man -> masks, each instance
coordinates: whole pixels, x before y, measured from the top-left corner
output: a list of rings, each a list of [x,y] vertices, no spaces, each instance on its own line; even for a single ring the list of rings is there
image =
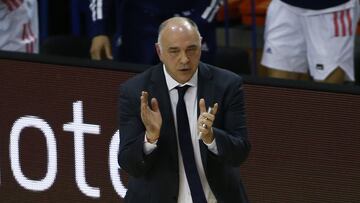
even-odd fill
[[[14,51],[30,53],[38,53],[39,49],[39,40],[38,36],[39,31],[38,22],[38,11],[37,0],[0,0],[0,50],[10,51]]]
[[[315,1],[311,0],[300,1],[296,0],[272,0],[268,8],[265,29],[265,41],[262,64],[269,68],[269,76],[274,77],[288,79],[299,79],[308,74],[316,81],[331,83],[341,84],[345,81],[354,81],[354,41],[358,19],[359,5],[358,0],[319,0]]]
[[[239,167],[246,159],[250,150],[245,123],[245,118],[242,79],[237,75],[225,70],[200,62],[201,50],[201,36],[195,23],[188,18],[174,17],[167,20],[160,25],[156,49],[159,57],[162,62],[129,80],[121,86],[119,105],[121,142],[119,156],[119,165],[129,174],[128,191],[125,198],[126,202],[183,203],[195,202],[222,203],[235,203],[248,202],[240,177]],[[212,106],[212,111],[205,111],[208,106]]]
[[[159,62],[155,49],[153,46],[157,39],[157,30],[161,22],[168,18],[175,16],[184,16],[189,18],[196,22],[200,31],[204,36],[202,47],[203,52],[202,59],[209,63],[214,58],[214,54],[216,50],[216,26],[214,18],[223,0],[123,0],[90,0],[90,6],[92,17],[92,29],[91,33],[92,41],[90,53],[92,59],[98,60],[103,59],[115,59],[119,61],[154,65]],[[110,35],[114,40],[114,49],[111,48],[111,44]]]

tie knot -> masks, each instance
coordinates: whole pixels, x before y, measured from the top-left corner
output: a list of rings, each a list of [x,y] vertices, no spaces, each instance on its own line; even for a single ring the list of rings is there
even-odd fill
[[[190,86],[191,85],[185,85],[181,87],[179,86],[176,87],[176,88],[178,91],[179,99],[183,99],[184,96],[187,90]]]

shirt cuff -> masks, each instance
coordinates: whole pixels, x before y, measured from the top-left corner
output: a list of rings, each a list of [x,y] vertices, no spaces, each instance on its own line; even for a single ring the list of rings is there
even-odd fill
[[[215,138],[210,144],[208,144],[204,142],[203,143],[208,147],[209,151],[210,151],[216,155],[220,154],[218,152],[218,151],[216,143],[216,142]]]
[[[150,154],[157,146],[157,140],[153,143],[148,142],[146,135],[146,134],[145,132],[144,141],[143,150],[145,154],[146,155]]]

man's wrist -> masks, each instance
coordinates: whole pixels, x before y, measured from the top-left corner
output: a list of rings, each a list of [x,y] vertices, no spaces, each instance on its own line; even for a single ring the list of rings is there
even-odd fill
[[[150,134],[146,132],[145,137],[147,142],[153,144],[157,142],[158,138],[159,137],[153,138],[151,138],[153,137],[148,135]]]
[[[153,144],[158,140],[156,139],[151,139],[147,137],[146,139],[148,140],[146,141],[152,144]]]
[[[205,144],[211,144],[213,142],[214,138],[213,134],[213,130],[211,127],[209,134],[208,135],[204,135],[203,134],[202,139]]]

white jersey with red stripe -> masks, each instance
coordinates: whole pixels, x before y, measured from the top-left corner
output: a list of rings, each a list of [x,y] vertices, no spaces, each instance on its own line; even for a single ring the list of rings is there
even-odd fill
[[[38,53],[39,49],[39,36],[38,13],[37,0],[0,0],[0,50],[13,51],[25,52],[30,53]]]
[[[266,19],[265,34],[265,42],[263,56],[261,63],[270,68],[298,73],[305,73],[309,71],[314,80],[325,80],[338,66],[345,71],[347,80],[354,81],[354,41],[357,23],[359,16],[359,4],[358,0],[351,0],[343,4],[329,8],[317,10],[306,9],[292,6],[279,0],[273,0],[269,6]]]

